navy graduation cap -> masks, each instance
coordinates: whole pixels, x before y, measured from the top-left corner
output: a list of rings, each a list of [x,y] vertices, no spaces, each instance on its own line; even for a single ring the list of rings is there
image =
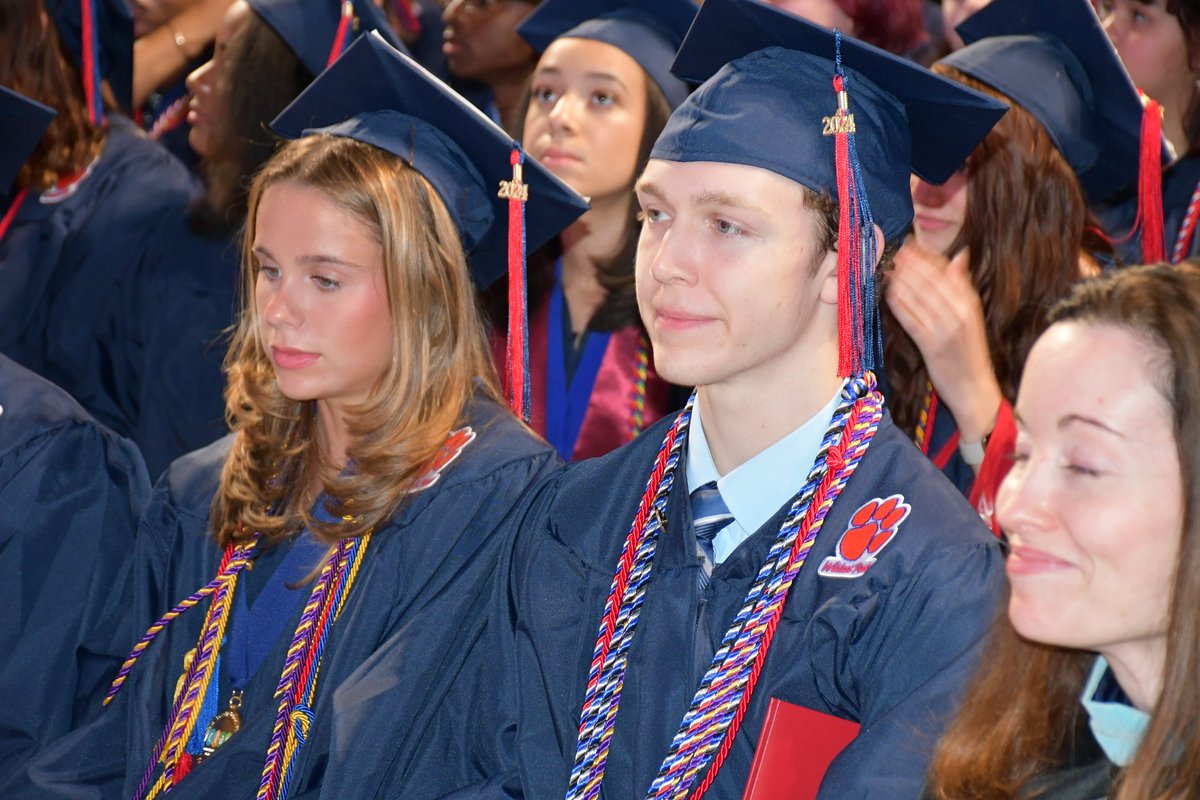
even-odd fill
[[[753,0],[705,0],[672,67],[677,76],[703,83],[673,114],[652,150],[651,158],[672,161],[712,161],[761,167],[835,199],[844,213],[838,239],[839,308],[839,374],[852,375],[879,363],[879,335],[874,288],[875,240],[873,225],[878,224],[888,242],[900,237],[911,223],[910,172],[932,183],[942,183],[954,173],[1005,112],[1005,104],[884,51]]]
[[[104,118],[101,82],[107,80],[119,105],[126,110],[131,109],[133,73],[133,20],[131,8],[125,0],[45,0],[45,8],[53,20],[62,44],[81,73],[91,122],[98,125]]]
[[[996,0],[963,22],[957,29],[968,46],[940,61],[999,91],[1024,107],[1042,124],[1079,179],[1090,200],[1096,202],[1137,181],[1144,103],[1088,0]],[[1170,158],[1160,132],[1158,145],[1165,157]]]
[[[390,27],[383,11],[370,0],[247,0],[250,6],[287,44],[314,77],[318,75],[338,57],[360,33],[378,30],[396,49],[405,49]]]
[[[510,394],[524,386],[523,403],[509,397],[518,413],[527,414],[528,398],[524,263],[526,248],[540,247],[589,208],[583,198],[534,160],[526,160],[518,144],[486,116],[414,60],[389,45],[376,32],[357,40],[271,123],[274,131],[289,139],[312,133],[349,137],[380,148],[404,160],[432,184],[455,221],[478,285],[485,288],[509,271]]]
[[[685,81],[671,73],[671,63],[699,8],[695,0],[546,0],[518,27],[518,33],[538,52],[544,52],[554,40],[564,37],[588,39],[613,45],[633,58],[659,86],[672,108],[676,108],[686,98],[690,88]]]
[[[0,86],[0,198],[7,194],[24,164],[39,142],[45,130],[57,113],[54,109]]]

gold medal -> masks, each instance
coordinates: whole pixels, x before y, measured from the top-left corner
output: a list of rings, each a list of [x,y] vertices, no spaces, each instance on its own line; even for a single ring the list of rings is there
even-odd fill
[[[210,723],[206,731],[201,754],[195,758],[197,765],[207,758],[238,731],[241,725],[240,709],[242,704],[242,691],[235,690],[231,696],[227,710],[215,716]]]

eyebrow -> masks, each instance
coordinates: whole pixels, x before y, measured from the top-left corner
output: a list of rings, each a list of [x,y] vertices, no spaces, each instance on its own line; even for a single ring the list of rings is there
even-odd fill
[[[704,190],[692,196],[691,201],[693,205],[702,207],[713,206],[723,206],[742,209],[761,214],[766,214],[764,209],[743,197],[720,190]],[[635,186],[635,192],[648,195],[660,200],[665,200],[665,193],[656,183],[642,179]]]
[[[1059,430],[1063,430],[1072,425],[1077,423],[1096,428],[1123,439],[1126,438],[1125,435],[1101,421],[1097,419],[1077,414],[1069,414],[1059,419],[1057,426]]]
[[[584,77],[595,80],[604,80],[613,82],[627,90],[626,84],[616,74],[602,71],[591,71],[584,74]],[[551,66],[536,69],[535,75],[548,75],[561,76],[562,72],[559,67]]]
[[[337,256],[317,253],[319,254],[308,254],[298,257],[297,262],[302,265],[321,264],[330,264],[357,269],[362,269],[363,265],[343,259]],[[278,260],[262,245],[257,244],[251,249],[254,254],[274,260]]]

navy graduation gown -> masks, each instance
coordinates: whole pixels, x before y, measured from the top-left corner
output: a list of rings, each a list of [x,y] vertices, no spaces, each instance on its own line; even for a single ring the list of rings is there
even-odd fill
[[[240,256],[237,236],[220,233],[200,233],[182,216],[162,225],[136,270],[132,271],[120,292],[124,313],[112,319],[112,333],[96,341],[92,364],[105,366],[117,378],[97,401],[111,404],[112,411],[143,453],[150,474],[156,478],[175,459],[226,435],[223,362],[228,348],[228,331],[236,320]],[[93,387],[103,385],[98,375]]]
[[[831,765],[820,796],[833,799],[918,797],[932,748],[978,658],[981,643],[995,615],[1003,568],[999,546],[958,492],[885,416],[862,462],[832,509],[807,561],[793,585],[747,716],[709,796],[732,799],[743,792],[769,699],[773,697],[861,723],[860,735]],[[514,521],[520,528],[507,568],[509,583],[498,613],[506,617],[493,631],[511,669],[506,692],[477,706],[502,709],[508,699],[509,716],[482,713],[478,727],[495,733],[495,778],[511,796],[562,798],[571,768],[587,674],[601,616],[620,551],[669,420],[663,420],[630,445],[600,459],[570,465],[540,487]],[[714,570],[707,591],[701,596],[686,481],[681,474],[668,504],[668,529],[660,539],[630,659],[601,796],[612,798],[643,798],[656,773],[711,656],[736,613],[787,512],[790,501]],[[873,499],[901,494],[912,510],[867,572],[855,578],[821,576],[818,569],[834,551],[854,512]],[[797,485],[811,465],[796,465]]]
[[[0,275],[6,288],[0,295],[0,351],[57,384],[78,400],[96,419],[121,435],[132,436],[134,427],[117,398],[127,379],[110,357],[124,348],[139,344],[111,338],[122,326],[121,317],[128,312],[123,294],[131,275],[164,225],[180,220],[201,186],[187,169],[158,144],[149,140],[126,118],[112,114],[106,144],[88,173],[66,192],[27,196],[0,245]]]
[[[494,534],[524,489],[554,467],[554,453],[492,400],[476,399],[468,423],[478,436],[429,488],[415,494],[385,529],[376,531],[343,612],[332,629],[322,662],[310,736],[293,771],[292,798],[317,795],[327,771],[341,766],[341,754],[384,747],[378,731],[358,729],[354,722],[376,704],[388,708],[388,752],[402,759],[422,750],[435,733],[430,726],[431,714],[479,634],[492,593],[500,539]],[[0,788],[4,798],[45,797],[102,798],[131,795],[164,724],[185,653],[195,646],[204,610],[198,607],[171,624],[140,660],[114,704],[91,725],[54,744],[19,778]],[[140,633],[163,612],[213,578],[221,555],[209,532],[208,509],[232,440],[228,438],[175,462],[158,485],[143,519],[131,585],[132,629]],[[273,696],[303,603],[302,598],[263,662],[245,688],[241,730],[172,790],[171,798],[251,797],[257,789],[278,703]],[[229,698],[228,669],[222,668],[221,709]]]
[[[95,711],[116,671],[125,638],[111,636],[122,607],[110,590],[127,568],[139,516],[151,492],[146,472],[135,446],[98,425],[68,394],[0,355],[0,607],[0,726],[0,776],[10,775],[41,746],[67,733]]]

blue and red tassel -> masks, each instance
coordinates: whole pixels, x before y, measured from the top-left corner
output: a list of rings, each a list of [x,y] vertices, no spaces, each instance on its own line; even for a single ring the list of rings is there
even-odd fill
[[[850,377],[874,370],[881,361],[882,346],[875,287],[876,248],[875,227],[856,149],[854,115],[849,112],[849,102],[841,56],[841,32],[835,30],[835,73],[832,81],[838,104],[837,110],[825,127],[835,138],[835,170],[839,219],[837,247],[839,376]]]
[[[85,99],[88,109],[89,122],[94,125],[104,124],[105,118],[101,88],[102,84],[98,23],[95,14],[94,0],[81,0],[81,71],[84,85]]]

